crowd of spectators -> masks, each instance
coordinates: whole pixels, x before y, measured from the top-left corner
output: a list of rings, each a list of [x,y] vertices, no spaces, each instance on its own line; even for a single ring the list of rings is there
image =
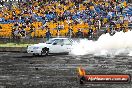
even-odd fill
[[[121,30],[125,31],[128,29],[128,25],[132,22],[132,7],[127,5],[127,1],[123,0],[48,0],[26,0],[22,2],[17,3],[19,4],[4,5],[4,3],[2,7],[0,10],[0,23],[3,24],[13,24],[12,29],[12,34],[13,36],[19,34],[21,34],[21,36],[24,36],[33,32],[37,32],[35,30],[43,29],[50,30],[54,30],[49,27],[48,23],[53,22],[53,23],[57,23],[57,27],[56,30],[66,30],[65,32],[65,36],[70,34],[70,37],[74,36],[79,37],[88,37],[92,34],[95,33],[96,35],[96,32],[104,27],[107,29],[105,29],[106,31],[104,32],[109,32],[112,30],[120,31]],[[36,27],[32,24],[35,22],[41,22],[41,24]],[[78,27],[74,28],[74,27],[79,24],[85,24],[84,28],[80,26],[80,28]],[[63,22],[63,25],[58,24],[58,22]],[[68,25],[66,29],[65,24],[69,24]],[[28,30],[25,28],[29,28]],[[52,32],[51,35],[52,37]]]

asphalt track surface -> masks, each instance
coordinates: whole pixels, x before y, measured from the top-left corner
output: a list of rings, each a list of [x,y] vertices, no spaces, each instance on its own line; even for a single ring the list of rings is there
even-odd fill
[[[5,52],[0,52],[0,88],[132,88],[132,84],[131,82],[129,83],[123,84],[125,83],[119,84],[98,84],[86,83],[82,85],[78,83],[77,69],[80,65],[81,66],[86,69],[88,74],[97,73],[121,73],[132,74],[132,57],[126,56],[107,57],[101,56],[86,55],[82,56],[66,55],[57,55],[43,56],[39,56],[35,57],[29,54],[25,53]]]

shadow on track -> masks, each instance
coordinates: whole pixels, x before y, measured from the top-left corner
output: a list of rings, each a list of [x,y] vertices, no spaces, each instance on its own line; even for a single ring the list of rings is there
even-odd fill
[[[46,56],[42,55],[28,55],[30,54],[26,55],[28,54],[24,55],[24,52],[23,55],[14,57],[15,58],[31,58],[42,57],[40,58],[45,57],[58,56],[69,55],[66,53],[58,53],[50,54]]]
[[[12,58],[33,58],[37,56],[28,56],[22,55],[24,56],[17,56]]]

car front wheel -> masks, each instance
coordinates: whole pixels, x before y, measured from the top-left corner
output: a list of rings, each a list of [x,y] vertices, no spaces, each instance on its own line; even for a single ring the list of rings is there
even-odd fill
[[[41,55],[47,56],[49,54],[49,50],[47,48],[43,48],[41,52]]]

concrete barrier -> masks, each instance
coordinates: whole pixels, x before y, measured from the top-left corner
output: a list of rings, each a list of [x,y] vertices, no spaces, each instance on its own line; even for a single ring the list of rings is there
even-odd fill
[[[0,52],[26,52],[26,49],[28,48],[24,47],[0,47]]]

